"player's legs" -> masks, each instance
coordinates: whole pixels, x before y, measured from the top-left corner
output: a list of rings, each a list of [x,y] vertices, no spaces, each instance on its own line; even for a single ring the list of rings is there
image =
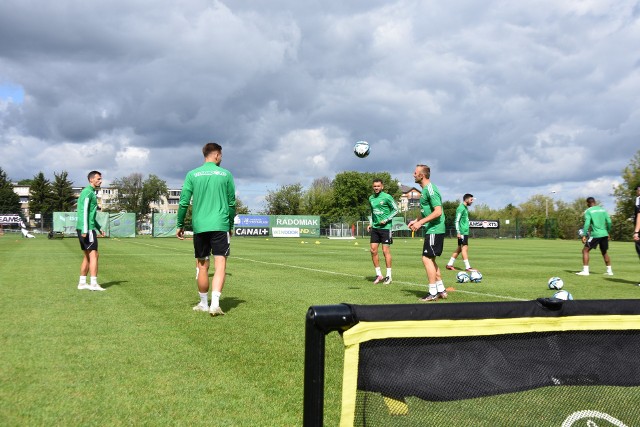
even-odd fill
[[[376,269],[379,269],[380,265],[379,260],[378,247],[379,249],[379,243],[370,243],[370,251],[373,264]],[[384,248],[383,251],[384,253]]]
[[[90,259],[89,255],[90,251],[84,250],[83,253],[83,258],[81,263],[80,272],[80,276],[86,278],[89,272],[90,260]]]
[[[462,249],[460,245],[459,244],[452,254],[449,261],[445,267],[449,270],[455,270],[454,266],[453,265],[462,251]]]
[[[387,244],[383,244],[382,247],[383,254],[385,259],[386,269],[386,273],[384,281],[384,284],[390,284],[392,281],[392,257],[390,247],[391,246]]]
[[[81,248],[83,251],[83,258],[80,269],[80,280],[78,285],[78,289],[86,289],[98,291],[104,291],[105,289],[100,286],[97,281],[98,271],[98,262],[99,256],[98,249],[97,234],[95,230],[92,230],[82,236],[80,229],[77,232]],[[90,284],[86,283],[87,274],[90,278]]]
[[[208,257],[203,259],[196,259],[197,266],[198,270],[197,275],[197,284],[199,292],[204,293],[208,293],[209,287],[208,270],[209,272],[210,262]]]
[[[436,257],[424,256],[423,255],[422,259],[425,270],[430,287],[435,284],[438,279],[437,278],[438,267],[435,261]]]
[[[600,248],[602,256],[606,266],[606,270],[605,275],[613,276],[611,275],[613,275],[610,257],[609,258],[608,251],[608,237],[603,239],[600,243]]]
[[[224,286],[226,275],[226,265],[227,257],[223,256],[214,256],[214,266],[215,270],[212,282],[212,292],[222,292]]]
[[[98,266],[99,254],[97,250],[92,250],[90,251],[89,252],[89,273],[91,277],[97,277],[98,275]]]
[[[575,274],[579,275],[589,275],[589,255],[590,249],[588,241],[583,248],[582,250],[583,270]]]
[[[211,316],[224,315],[219,303],[222,291],[224,286],[226,275],[226,264],[227,258],[230,252],[230,234],[227,232],[213,232],[211,238],[211,245],[215,271],[212,283],[211,302],[209,312]]]
[[[376,277],[373,284],[377,284],[383,281],[384,279],[381,272],[378,249],[381,242],[383,242],[383,237],[380,229],[373,228],[371,229],[370,244],[370,251],[375,271]],[[384,252],[384,246],[383,248],[383,254]]]
[[[447,296],[442,279],[440,268],[437,264],[436,258],[442,254],[444,239],[444,234],[427,234],[425,238],[422,255],[423,264],[427,275],[428,283],[429,293],[426,297],[421,299],[421,301],[434,301],[440,298],[446,298]]]

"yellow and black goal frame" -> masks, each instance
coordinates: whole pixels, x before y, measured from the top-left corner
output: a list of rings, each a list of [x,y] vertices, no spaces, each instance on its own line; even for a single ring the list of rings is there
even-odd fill
[[[325,336],[335,330],[342,335],[345,349],[342,395],[341,426],[381,424],[365,413],[377,402],[385,416],[408,419],[414,401],[434,405],[444,402],[465,402],[547,388],[580,390],[577,408],[590,409],[572,414],[576,419],[592,409],[609,408],[614,412],[611,425],[640,425],[640,300],[591,300],[569,301],[541,298],[535,301],[436,304],[380,305],[369,306],[346,304],[309,307],[306,319],[303,426],[308,427],[322,426],[324,413]],[[512,414],[506,406],[503,413],[487,414],[487,425],[505,425]],[[550,420],[548,425],[561,425],[555,422],[558,403],[564,399],[555,395],[544,418]],[[615,396],[615,405],[594,402],[605,396]],[[446,417],[441,420],[428,425],[447,425]],[[609,388],[621,390],[622,395],[608,392]],[[531,400],[533,414],[539,404]],[[461,418],[449,425],[464,422]],[[562,425],[575,425],[565,420]]]

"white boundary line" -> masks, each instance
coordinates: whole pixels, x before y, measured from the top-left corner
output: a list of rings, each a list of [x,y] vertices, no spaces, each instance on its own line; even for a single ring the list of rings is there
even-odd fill
[[[231,255],[230,258],[254,263],[283,267],[283,268],[296,269],[326,274],[364,279],[364,276],[352,274],[312,268],[281,263],[277,263],[257,260],[248,258],[239,257]],[[512,297],[501,295],[473,291],[463,290],[456,288],[455,292],[473,295],[485,296],[500,299],[516,301],[528,301],[525,299]],[[426,289],[426,285],[410,282],[398,281],[394,281],[395,283],[417,287],[421,287]],[[131,243],[163,249],[167,249],[167,247],[159,246],[146,243],[132,242]]]
[[[260,264],[270,265],[303,270],[327,274],[350,277],[363,279],[363,276],[347,273],[337,272],[293,265],[263,261],[246,258],[230,256],[231,258]],[[485,293],[473,291],[459,290],[461,289],[456,288],[455,292],[484,296],[488,296],[500,299],[504,299],[516,301],[527,301],[526,299],[510,297],[508,296]],[[410,282],[398,281],[394,281],[394,283],[418,287],[426,288],[426,284],[419,284]]]

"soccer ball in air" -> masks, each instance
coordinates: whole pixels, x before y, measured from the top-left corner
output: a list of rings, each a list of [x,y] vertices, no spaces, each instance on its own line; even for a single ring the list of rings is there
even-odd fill
[[[549,289],[555,290],[559,290],[563,288],[564,284],[563,280],[561,278],[557,277],[551,277],[548,281],[548,285]]]
[[[458,272],[456,276],[457,282],[460,283],[466,283],[470,282],[470,278],[468,274],[465,272]]]
[[[483,277],[481,273],[478,271],[472,271],[469,276],[470,277],[470,281],[475,283],[479,283],[481,282]]]
[[[364,158],[367,157],[370,153],[370,147],[367,141],[359,141],[355,143],[353,150],[355,155],[360,158]]]
[[[565,290],[561,290],[559,291],[558,291],[553,294],[553,298],[563,300],[573,300],[573,296],[567,291]]]

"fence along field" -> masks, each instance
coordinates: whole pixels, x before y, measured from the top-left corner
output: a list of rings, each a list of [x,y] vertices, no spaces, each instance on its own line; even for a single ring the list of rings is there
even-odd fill
[[[425,294],[425,275],[420,259],[421,239],[396,239],[392,248],[394,283],[386,287],[372,285],[373,273],[367,240],[234,238],[222,306],[227,315],[217,320],[190,310],[197,301],[191,241],[145,238],[100,240],[101,265],[99,279],[108,292],[96,293],[76,290],[80,252],[76,238],[48,240],[41,235],[29,240],[12,233],[0,237],[0,319],[3,325],[0,361],[0,425],[46,424],[205,424],[236,426],[298,426],[302,421],[304,320],[308,307],[346,302],[357,304],[411,304]],[[529,300],[552,294],[545,283],[550,276],[561,276],[576,299],[627,299],[639,296],[640,266],[631,243],[611,242],[614,277],[603,277],[603,261],[593,254],[590,277],[575,276],[581,265],[579,241],[516,239],[480,239],[471,241],[471,259],[484,276],[482,284],[454,284],[455,272],[443,271],[446,286],[455,288],[446,302],[501,301]],[[327,336],[325,425],[336,425],[339,421],[343,347],[338,334]],[[455,239],[446,239],[441,266],[455,246]]]

